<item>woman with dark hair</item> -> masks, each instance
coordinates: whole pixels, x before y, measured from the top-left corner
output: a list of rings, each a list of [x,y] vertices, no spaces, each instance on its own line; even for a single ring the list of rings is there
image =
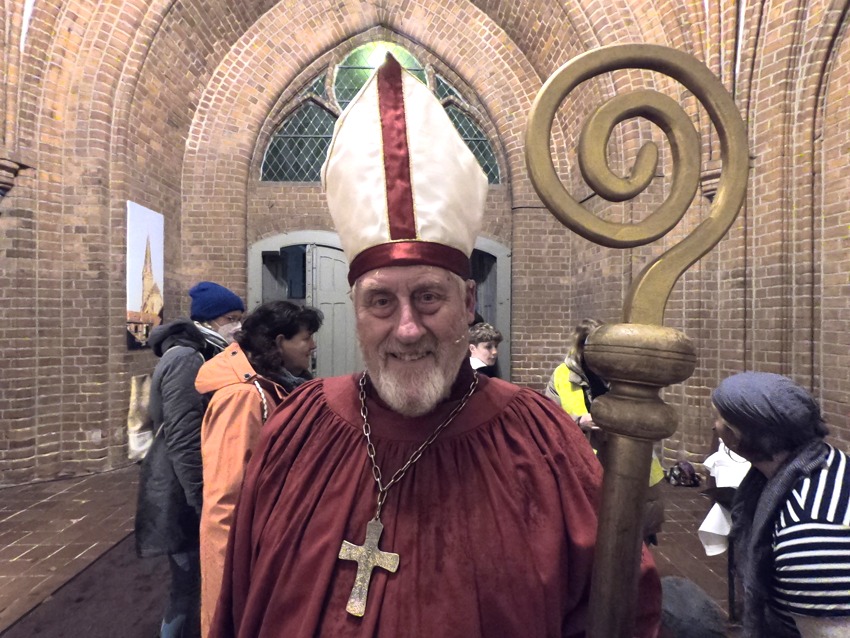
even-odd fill
[[[744,633],[749,637],[834,637],[850,635],[850,466],[847,455],[823,441],[828,432],[815,399],[804,389],[782,375],[746,371],[723,380],[711,396],[717,415],[715,430],[729,449],[753,464],[738,488],[732,510],[732,528],[730,536],[735,545],[736,567],[744,588]]]
[[[242,321],[242,329],[234,335],[236,342],[201,367],[195,382],[196,391],[205,394],[213,393],[201,427],[201,448],[203,459],[203,507],[200,524],[201,554],[201,615],[202,635],[207,636],[220,589],[228,536],[244,470],[263,425],[274,408],[294,389],[312,377],[309,371],[312,355],[316,347],[313,335],[320,328],[323,318],[320,311],[285,301],[273,301],[259,306]]]

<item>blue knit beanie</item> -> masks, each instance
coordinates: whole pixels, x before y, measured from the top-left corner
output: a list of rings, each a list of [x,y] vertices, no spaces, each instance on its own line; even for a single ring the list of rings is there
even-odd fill
[[[228,289],[214,282],[204,281],[197,284],[189,290],[189,294],[192,299],[190,314],[191,320],[202,322],[211,320],[233,311],[244,311],[245,307],[240,297]]]
[[[773,435],[788,442],[790,449],[814,438],[825,436],[828,431],[822,420],[820,408],[810,393],[789,378],[778,374],[749,371],[735,374],[723,380],[713,392],[711,398],[721,417],[730,424],[746,428],[753,433],[771,431]]]

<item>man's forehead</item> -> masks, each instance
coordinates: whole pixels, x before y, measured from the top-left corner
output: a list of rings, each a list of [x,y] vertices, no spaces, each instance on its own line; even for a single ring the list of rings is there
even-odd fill
[[[375,269],[364,274],[356,281],[356,286],[365,291],[389,289],[412,289],[424,286],[435,285],[450,285],[453,275],[450,271],[439,267],[423,265],[398,266]]]

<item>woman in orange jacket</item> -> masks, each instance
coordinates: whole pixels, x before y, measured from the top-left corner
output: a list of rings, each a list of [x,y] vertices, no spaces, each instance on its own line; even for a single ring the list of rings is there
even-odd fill
[[[201,425],[201,449],[203,461],[203,503],[200,524],[201,594],[201,621],[202,637],[208,634],[220,589],[229,532],[245,468],[263,424],[276,406],[296,387],[312,378],[309,369],[316,346],[313,336],[322,324],[322,313],[314,308],[299,306],[287,301],[273,301],[260,306],[243,320],[241,330],[235,334],[236,341],[201,367],[195,381],[196,390],[203,394],[213,393]]]

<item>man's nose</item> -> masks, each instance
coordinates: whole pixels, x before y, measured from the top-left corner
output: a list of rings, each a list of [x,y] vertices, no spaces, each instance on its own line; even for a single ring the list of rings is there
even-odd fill
[[[399,312],[399,319],[396,331],[398,340],[403,343],[411,343],[419,340],[425,333],[425,329],[421,322],[418,314],[412,304],[408,303],[402,303]]]

